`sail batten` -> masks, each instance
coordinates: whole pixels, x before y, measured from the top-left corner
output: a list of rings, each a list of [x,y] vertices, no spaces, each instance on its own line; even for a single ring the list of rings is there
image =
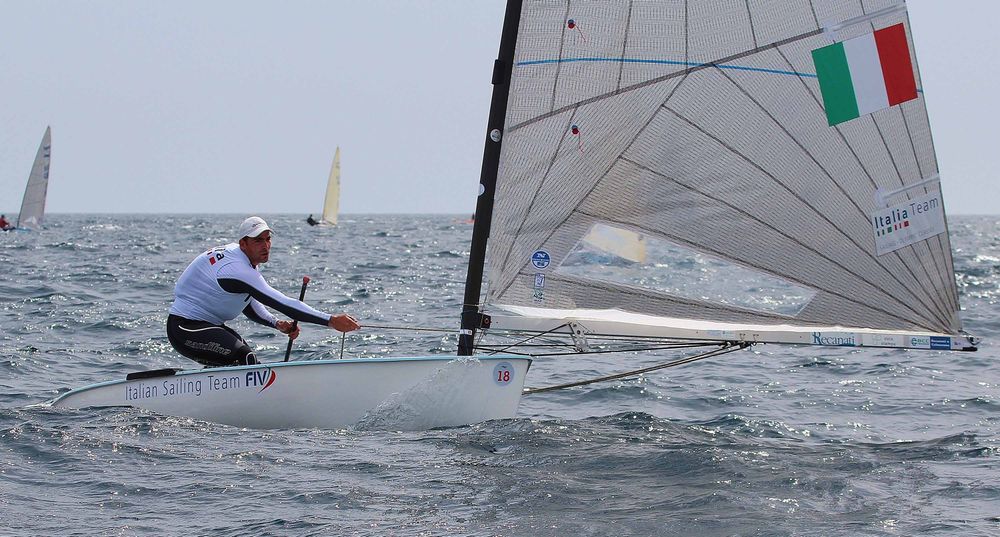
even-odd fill
[[[938,173],[923,96],[830,127],[811,51],[829,45],[831,34],[820,27],[866,15],[857,2],[720,1],[592,3],[572,0],[563,4],[524,1],[514,58],[488,254],[488,304],[547,309],[623,310],[637,315],[749,324],[785,322],[807,326],[846,326],[955,335],[962,329],[948,234],[909,217],[909,212],[943,211],[940,185],[924,185],[921,192],[903,192],[889,209],[876,205],[876,192],[917,184]],[[563,262],[590,262],[586,255],[571,256],[600,226],[633,231],[688,248],[697,255],[687,260],[656,257],[657,251],[625,256],[618,263],[639,263],[638,275],[625,283],[596,271],[567,271]],[[801,293],[755,284],[754,278],[776,278],[809,294],[806,304],[789,315],[744,308],[709,293],[699,299],[697,278],[720,277],[719,262],[745,267],[751,271],[739,291],[774,293],[761,299],[779,304]],[[914,80],[920,85],[905,9],[889,9],[891,1],[865,3],[870,20],[837,28],[836,39],[852,39],[896,24],[909,49]],[[683,285],[669,282],[683,271],[694,271]],[[891,248],[878,236],[895,232]]]

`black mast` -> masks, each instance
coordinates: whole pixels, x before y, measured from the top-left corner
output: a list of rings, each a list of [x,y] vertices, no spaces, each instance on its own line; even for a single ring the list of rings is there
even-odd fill
[[[522,0],[508,0],[502,31],[498,58],[495,62],[492,78],[493,90],[480,181],[481,192],[477,199],[474,224],[461,321],[461,330],[459,338],[458,354],[464,356],[473,355],[475,330],[481,326],[481,317],[479,313],[479,304],[485,260],[486,245],[490,230],[506,110],[518,28],[522,4]]]

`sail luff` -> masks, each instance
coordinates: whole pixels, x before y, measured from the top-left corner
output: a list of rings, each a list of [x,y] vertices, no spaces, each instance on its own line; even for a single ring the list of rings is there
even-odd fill
[[[324,206],[322,216],[322,221],[332,225],[336,225],[338,220],[340,189],[340,148],[337,147],[335,153],[330,172],[324,202]]]
[[[490,235],[496,186],[500,163],[503,136],[508,104],[510,83],[519,25],[521,20],[522,0],[508,0],[502,30],[498,56],[494,64],[492,101],[488,121],[480,180],[480,190],[477,200],[473,233],[461,318],[458,353],[465,356],[472,355],[474,351],[475,332],[480,326],[479,310],[486,251],[486,243]]]
[[[46,202],[51,152],[51,128],[47,127],[37,152],[29,175],[17,220],[16,227],[23,228],[35,228],[41,226],[43,222]]]

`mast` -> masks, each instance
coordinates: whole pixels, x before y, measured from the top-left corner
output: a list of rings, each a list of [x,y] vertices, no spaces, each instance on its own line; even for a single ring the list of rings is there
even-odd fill
[[[508,0],[503,25],[499,50],[492,77],[493,90],[480,182],[480,192],[477,201],[461,321],[458,354],[464,356],[473,355],[475,330],[480,326],[479,304],[485,260],[486,244],[489,237],[504,127],[509,89],[522,4],[522,0]]]

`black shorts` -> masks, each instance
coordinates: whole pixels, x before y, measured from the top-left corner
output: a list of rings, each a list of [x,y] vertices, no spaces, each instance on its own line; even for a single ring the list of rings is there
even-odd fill
[[[172,346],[182,355],[210,367],[257,364],[257,360],[252,350],[244,339],[232,329],[224,325],[217,325],[204,321],[192,320],[171,314],[167,320],[167,335]]]

